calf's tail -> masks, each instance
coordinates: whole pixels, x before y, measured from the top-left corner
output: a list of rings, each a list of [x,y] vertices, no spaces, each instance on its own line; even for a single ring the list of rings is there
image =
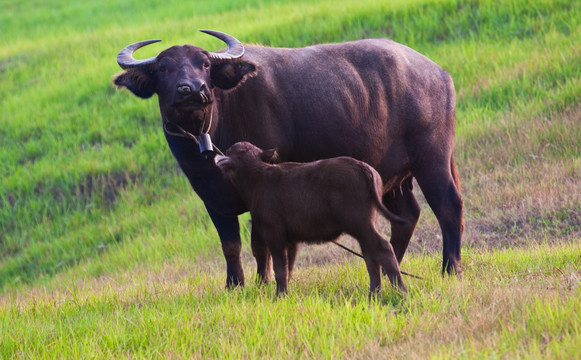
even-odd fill
[[[367,165],[368,174],[369,174],[368,178],[370,181],[370,188],[372,192],[371,196],[377,208],[388,221],[403,224],[407,223],[403,218],[387,209],[382,202],[383,188],[383,182],[378,172],[370,166]]]

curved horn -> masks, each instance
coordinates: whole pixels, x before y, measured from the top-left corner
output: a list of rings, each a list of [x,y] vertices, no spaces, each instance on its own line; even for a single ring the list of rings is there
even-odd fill
[[[227,44],[228,48],[226,52],[210,52],[210,58],[215,61],[220,62],[233,59],[237,59],[243,56],[245,52],[245,49],[242,43],[231,35],[217,31],[209,30],[200,30],[200,31],[215,37],[221,40]]]
[[[138,49],[145,46],[155,42],[159,42],[162,40],[145,40],[127,46],[120,51],[117,57],[117,61],[119,65],[122,69],[128,69],[138,67],[147,66],[152,64],[156,62],[156,57],[151,58],[142,60],[137,60],[133,58],[133,53]]]

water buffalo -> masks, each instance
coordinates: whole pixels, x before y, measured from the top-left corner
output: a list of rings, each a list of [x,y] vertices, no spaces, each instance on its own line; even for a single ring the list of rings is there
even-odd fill
[[[250,211],[252,221],[271,254],[277,286],[277,295],[286,293],[299,242],[311,243],[331,241],[343,233],[348,233],[359,241],[370,278],[370,295],[379,292],[381,283],[381,269],[387,275],[393,286],[405,293],[406,291],[392,246],[376,230],[375,225],[378,211],[392,222],[404,222],[382,205],[383,185],[380,175],[370,165],[350,157],[338,157],[306,163],[290,163],[270,164],[277,153],[272,150],[264,151],[247,142],[237,142],[228,149],[225,156],[219,155],[215,157],[216,163],[226,178],[232,182]]]
[[[262,46],[245,46],[231,35],[205,30],[226,43],[227,49],[220,52],[209,52],[193,45],[173,46],[151,58],[138,60],[133,57],[134,51],[157,40],[142,41],[125,47],[117,56],[118,63],[125,71],[113,78],[117,88],[125,87],[138,97],[148,98],[157,93],[167,143],[193,188],[203,201],[219,235],[227,266],[227,286],[245,283],[240,258],[241,242],[237,215],[248,211],[235,188],[224,177],[212,160],[210,137],[217,148],[225,149],[238,141],[248,141],[262,148],[277,148],[282,161],[304,162],[339,156],[349,156],[366,162],[378,171],[384,181],[383,204],[406,221],[391,224],[391,241],[397,260],[401,262],[420,215],[420,208],[412,191],[412,178],[416,179],[440,225],[443,237],[443,255],[442,272],[461,274],[461,237],[463,230],[463,206],[453,154],[455,127],[455,89],[450,75],[435,63],[412,49],[388,39],[372,39],[295,48],[274,48]],[[257,262],[258,275],[267,282],[271,271],[270,255],[264,241],[253,227],[251,235],[251,248]]]

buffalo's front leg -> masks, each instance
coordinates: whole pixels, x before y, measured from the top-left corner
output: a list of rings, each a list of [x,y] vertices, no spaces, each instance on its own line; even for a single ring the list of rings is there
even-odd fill
[[[223,216],[208,207],[206,207],[212,221],[218,232],[221,242],[224,255],[226,260],[227,268],[227,272],[226,287],[229,288],[240,285],[244,285],[244,274],[240,259],[241,249],[241,242],[239,224],[237,216]]]

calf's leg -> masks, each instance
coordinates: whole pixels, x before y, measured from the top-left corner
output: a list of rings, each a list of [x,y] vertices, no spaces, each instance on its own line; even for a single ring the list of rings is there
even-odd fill
[[[270,246],[270,251],[272,255],[273,265],[275,275],[275,279],[277,284],[277,290],[276,292],[277,296],[285,295],[288,291],[287,287],[288,283],[289,272],[287,251],[286,247],[282,246]]]
[[[381,288],[381,268],[375,256],[373,248],[368,245],[370,244],[365,244],[360,241],[360,245],[365,263],[368,271],[369,276],[370,284],[369,294],[370,298],[378,294]]]
[[[379,292],[381,287],[381,269],[387,275],[392,285],[401,292],[408,293],[403,281],[399,268],[398,262],[396,258],[392,247],[373,227],[364,232],[361,236],[357,238],[360,244],[369,274],[370,278],[370,294],[375,294]]]
[[[404,284],[399,267],[398,261],[394,253],[392,245],[388,242],[379,234],[375,231],[375,236],[377,240],[377,250],[376,255],[378,259],[377,260],[380,264],[383,272],[389,279],[393,287],[397,289],[403,293],[407,293],[407,290]]]
[[[257,273],[259,280],[263,283],[268,283],[271,277],[272,267],[271,255],[266,243],[262,237],[261,232],[257,230],[255,225],[253,224],[251,228],[251,246],[252,252],[256,260],[257,266]]]

